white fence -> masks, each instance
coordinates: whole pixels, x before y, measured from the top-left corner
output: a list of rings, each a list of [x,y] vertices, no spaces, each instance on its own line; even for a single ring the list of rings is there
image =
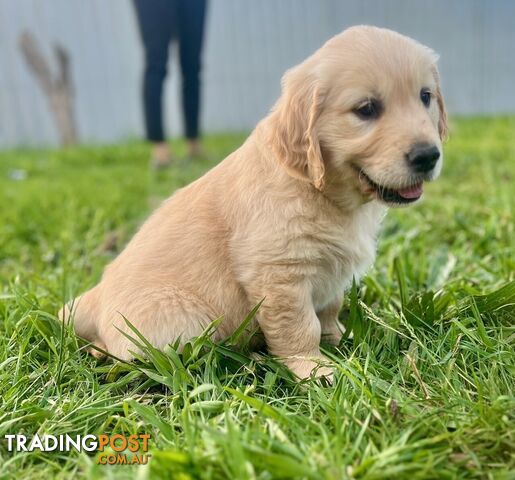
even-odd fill
[[[206,132],[249,130],[266,113],[279,93],[280,78],[285,69],[299,62],[334,34],[353,24],[372,24],[392,28],[428,44],[441,54],[440,65],[449,111],[456,114],[491,114],[515,112],[515,0],[209,0],[204,58],[203,123]],[[55,144],[57,137],[45,100],[19,53],[18,40],[20,33],[26,30],[35,34],[42,47],[49,53],[52,43],[58,41],[70,51],[76,91],[76,111],[80,140],[88,142],[113,142],[142,134],[140,90],[142,62],[142,52],[131,2],[127,0],[0,0],[0,146]],[[178,68],[173,55],[166,95],[167,128],[170,135],[177,135],[182,131],[178,103]]]

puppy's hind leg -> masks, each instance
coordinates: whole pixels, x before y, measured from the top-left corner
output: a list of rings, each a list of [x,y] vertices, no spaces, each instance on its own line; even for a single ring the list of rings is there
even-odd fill
[[[72,324],[77,335],[103,350],[105,350],[105,345],[98,339],[97,324],[100,311],[98,287],[94,288],[77,297],[63,306],[58,315],[60,320],[67,324]],[[90,347],[89,352],[95,357],[100,358],[104,356],[101,352]]]
[[[110,305],[102,322],[99,337],[106,346],[106,350],[113,355],[124,360],[130,360],[133,356],[131,352],[141,354],[140,348],[125,335],[138,340],[137,336],[128,325],[127,320],[155,348],[162,350],[168,345],[174,343],[179,339],[179,350],[183,347],[185,343],[193,338],[201,335],[211,322],[220,316],[212,307],[195,295],[182,289],[170,287],[157,290],[143,290],[132,295],[123,302],[117,302]],[[219,331],[215,331],[212,338],[217,341],[223,337]]]

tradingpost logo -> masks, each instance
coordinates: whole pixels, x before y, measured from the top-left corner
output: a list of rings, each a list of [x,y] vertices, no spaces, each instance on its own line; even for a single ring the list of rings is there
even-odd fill
[[[97,459],[97,464],[108,465],[136,465],[147,464],[151,455],[147,453],[150,434],[128,435],[129,436],[119,434],[111,435],[80,435],[72,436],[67,434],[54,436],[45,434],[41,436],[37,434],[30,438],[20,434],[9,434],[4,436],[7,443],[8,452],[31,452],[36,450],[43,452],[69,452],[73,451],[82,452],[101,452]]]

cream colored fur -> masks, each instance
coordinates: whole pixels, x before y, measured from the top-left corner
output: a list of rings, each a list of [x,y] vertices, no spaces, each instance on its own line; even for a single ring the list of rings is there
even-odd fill
[[[379,183],[398,189],[413,182],[403,156],[415,141],[430,141],[440,146],[446,131],[446,120],[433,51],[398,33],[372,27],[354,27],[333,38],[304,62],[284,74],[282,95],[268,117],[263,120],[240,148],[198,180],[173,194],[144,224],[120,255],[107,267],[99,284],[73,301],[73,312],[64,307],[60,317],[72,318],[77,334],[119,358],[130,359],[135,346],[116,329],[128,331],[122,316],[131,321],[150,342],[160,349],[179,338],[184,342],[201,333],[214,318],[224,317],[214,337],[218,340],[230,335],[254,306],[265,299],[255,318],[271,354],[280,357],[300,379],[309,376],[324,358],[318,349],[322,334],[335,344],[342,334],[337,318],[345,289],[366,272],[374,260],[377,233],[386,208],[364,185],[358,169]],[[384,113],[372,123],[358,118],[353,110],[361,100],[376,95],[384,100]],[[418,92],[423,86],[430,88],[436,99],[428,109],[421,104]],[[330,375],[328,366],[315,369],[318,375]],[[433,175],[440,171],[441,159]]]

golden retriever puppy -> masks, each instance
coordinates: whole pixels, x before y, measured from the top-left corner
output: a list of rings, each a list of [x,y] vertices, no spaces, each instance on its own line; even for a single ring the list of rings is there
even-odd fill
[[[334,37],[301,64],[287,71],[283,79],[282,97],[240,148],[195,182],[175,193],[147,220],[120,255],[108,265],[99,284],[73,301],[73,311],[63,308],[61,318],[72,318],[77,334],[119,358],[130,359],[135,346],[118,330],[127,331],[124,316],[156,347],[161,348],[179,339],[182,343],[200,334],[213,319],[224,316],[214,336],[217,341],[231,334],[254,306],[264,298],[251,329],[259,327],[270,353],[278,357],[300,378],[331,374],[318,347],[322,337],[336,344],[342,335],[337,317],[345,289],[371,266],[375,255],[377,233],[388,206],[412,204],[422,196],[424,182],[437,178],[442,166],[442,140],[446,134],[446,118],[434,52],[413,40],[390,30],[358,25]]]

